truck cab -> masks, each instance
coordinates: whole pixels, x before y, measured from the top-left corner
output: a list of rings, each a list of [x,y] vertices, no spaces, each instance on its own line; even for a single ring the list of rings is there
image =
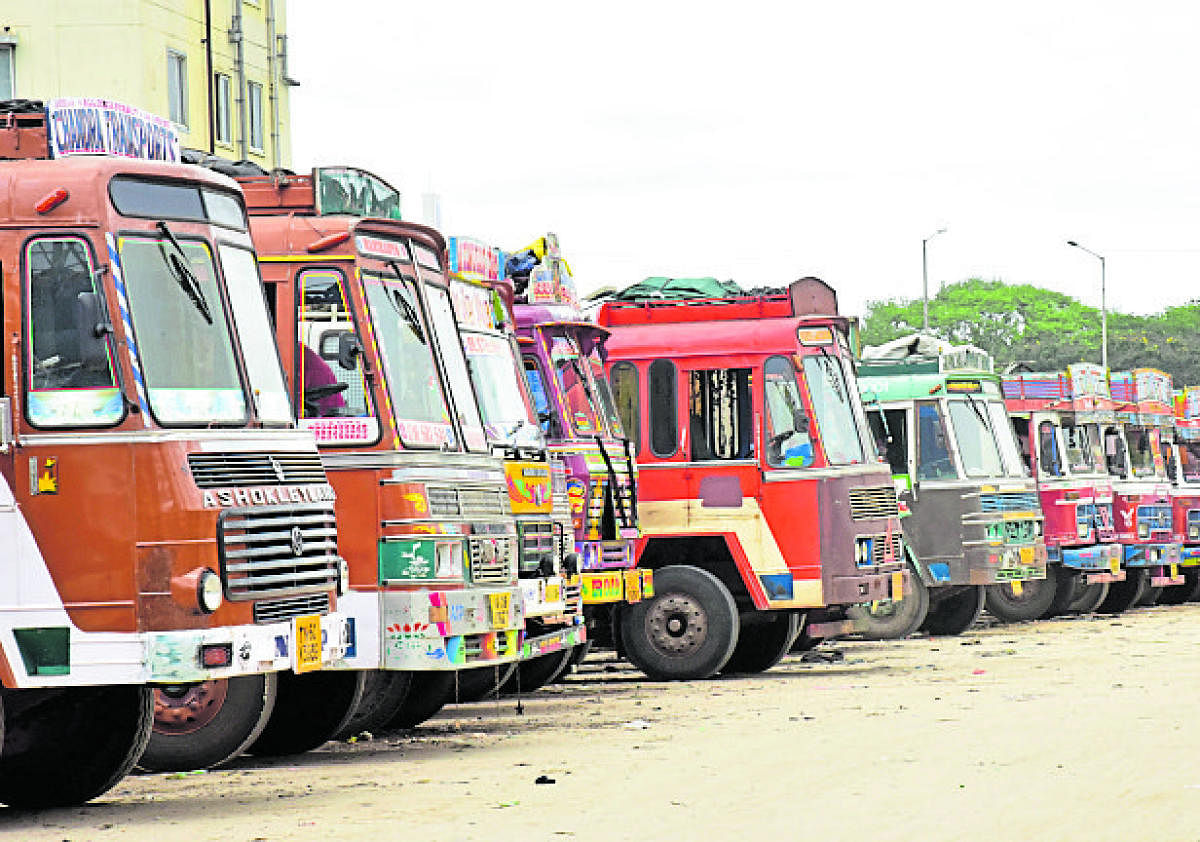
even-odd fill
[[[848,343],[848,321],[838,315],[835,291],[817,278],[804,278],[777,294],[670,300],[610,300],[601,306],[596,319],[611,332],[606,345],[615,400],[640,470],[638,509],[642,530],[639,564],[655,571],[655,597],[621,612],[620,636],[630,660],[654,679],[697,678],[723,672],[757,672],[770,668],[791,648],[803,624],[810,640],[851,630],[845,611],[853,604],[904,598],[905,576],[895,494],[886,467],[877,459],[858,394]]]
[[[899,497],[909,513],[904,520],[905,535],[918,583],[913,608],[874,619],[874,636],[889,637],[910,632],[921,626],[936,634],[960,634],[972,625],[985,603],[992,614],[1005,621],[1034,619],[1043,612],[1054,588],[1046,586],[1046,548],[1041,536],[1042,516],[1035,485],[1023,465],[989,354],[969,346],[953,346],[935,337],[917,334],[864,350],[858,374],[872,429],[889,463]],[[920,589],[928,591],[927,616],[919,623]]]
[[[1180,563],[1185,580],[1183,588],[1165,590],[1159,599],[1159,603],[1170,604],[1200,599],[1200,390],[1189,388],[1174,392],[1174,439],[1168,446],[1166,462],[1167,471],[1172,483],[1173,537],[1181,546]]]

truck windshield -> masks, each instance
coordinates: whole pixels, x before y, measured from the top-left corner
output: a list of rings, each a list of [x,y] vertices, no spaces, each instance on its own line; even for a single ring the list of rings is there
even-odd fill
[[[1180,441],[1179,446],[1179,457],[1178,470],[1184,483],[1200,483],[1200,442],[1194,441]]]
[[[804,357],[803,363],[806,382],[818,428],[818,434],[828,462],[835,465],[864,462],[863,438],[858,426],[852,402],[858,400],[857,386],[849,384],[837,357],[824,353]]]
[[[997,400],[988,400],[986,403],[990,424],[999,447],[1004,469],[1006,475],[1015,477],[1024,476],[1026,472],[1021,459],[1019,449],[1006,408],[1002,402]]]
[[[242,424],[247,420],[247,407],[216,275],[212,252],[207,243],[188,239],[179,241],[180,256],[168,238],[122,237],[118,246],[133,326],[150,408],[159,422],[168,425]],[[182,282],[171,258],[186,258],[192,278]]]
[[[1077,475],[1096,473],[1098,443],[1095,439],[1094,427],[1086,425],[1078,425],[1064,421],[1061,428],[1066,449],[1070,473]]]
[[[578,436],[590,437],[602,431],[586,370],[581,360],[581,354],[573,336],[554,336],[551,343],[551,355],[557,384],[565,401],[571,427]]]
[[[450,413],[443,394],[426,323],[422,317],[411,280],[366,271],[363,276],[366,296],[388,386],[388,391],[400,436],[405,444],[427,446],[455,445],[455,438]]]
[[[438,340],[438,346],[441,350],[452,395],[467,447],[472,450],[486,450],[487,441],[467,366],[461,338],[454,315],[448,291],[440,286],[426,283],[426,290],[431,318]]]
[[[808,467],[814,463],[813,449],[809,433],[809,425],[792,364],[787,358],[776,356],[768,359],[764,367],[764,396],[766,407],[766,455],[768,464],[774,467]]]
[[[544,447],[544,440],[524,396],[524,389],[519,381],[511,343],[501,337],[464,331],[462,336],[471,375],[489,439],[523,447]]]
[[[1154,446],[1149,428],[1131,427],[1125,430],[1129,448],[1129,459],[1132,471],[1134,477],[1147,477],[1156,475],[1154,455]]]
[[[292,422],[292,412],[279,358],[266,308],[262,284],[253,252],[243,248],[222,244],[217,247],[225,276],[232,311],[244,358],[251,391],[260,420],[267,424],[286,425]]]
[[[598,350],[593,349],[588,358],[592,383],[599,403],[599,407],[607,421],[609,429],[615,438],[624,438],[622,423],[616,409],[616,404],[611,392],[609,381],[604,372],[603,364]]]
[[[974,399],[973,404],[965,400],[948,401],[948,411],[958,444],[959,453],[965,474],[970,477],[1002,476],[1002,467],[995,436],[979,401]]]

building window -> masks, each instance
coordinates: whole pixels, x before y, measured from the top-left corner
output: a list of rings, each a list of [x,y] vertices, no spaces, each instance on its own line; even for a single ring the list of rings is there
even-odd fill
[[[14,46],[10,44],[0,44],[0,101],[12,99],[16,96],[14,65]]]
[[[215,74],[215,123],[216,141],[227,144],[232,144],[231,121],[231,77],[224,74]]]
[[[249,143],[250,147],[260,151],[264,149],[263,130],[262,85],[254,82],[248,82],[248,95],[250,132]]]
[[[179,125],[186,126],[188,121],[187,106],[187,81],[186,56],[182,53],[169,49],[167,55],[168,107],[170,120]]]

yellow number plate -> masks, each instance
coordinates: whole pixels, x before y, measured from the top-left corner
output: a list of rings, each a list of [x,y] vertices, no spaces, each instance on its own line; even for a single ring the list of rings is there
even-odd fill
[[[637,602],[642,599],[641,584],[641,572],[636,569],[624,571],[625,600],[629,602]]]
[[[301,673],[320,669],[322,665],[322,643],[320,617],[314,615],[295,618],[295,628],[294,639],[297,656],[295,671]]]
[[[1172,579],[1176,578],[1178,575],[1178,564],[1170,564],[1170,575]]]
[[[1113,574],[1119,573],[1120,569],[1120,561],[1117,557],[1110,560],[1110,569]]]
[[[490,605],[492,629],[506,629],[512,624],[512,605],[511,594],[506,592],[492,593],[488,595]]]
[[[1035,547],[1022,547],[1020,550],[1020,560],[1022,564],[1029,564],[1033,563],[1035,556]]]
[[[902,601],[904,596],[903,590],[904,576],[904,571],[896,571],[891,574],[891,599],[894,601]]]
[[[559,584],[547,584],[545,587],[545,592],[544,601],[549,603],[560,602],[562,598],[561,587]]]
[[[1014,597],[1020,597],[1023,593],[1023,586],[1022,582],[1018,580],[1015,580],[1010,583],[1012,593]]]

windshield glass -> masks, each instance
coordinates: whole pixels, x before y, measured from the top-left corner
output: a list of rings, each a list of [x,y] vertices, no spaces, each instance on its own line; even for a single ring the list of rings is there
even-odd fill
[[[551,342],[551,353],[557,384],[565,400],[570,423],[578,435],[591,437],[601,430],[585,369],[581,361],[581,354],[573,336],[554,336]]]
[[[1180,441],[1179,446],[1179,459],[1178,466],[1183,482],[1190,483],[1200,483],[1200,442],[1194,441]]]
[[[456,441],[449,411],[443,395],[426,324],[422,318],[411,280],[367,272],[363,279],[369,309],[382,360],[399,435],[405,444],[431,446],[455,445]]]
[[[986,404],[988,411],[990,423],[1000,450],[1005,472],[1008,476],[1024,476],[1026,472],[1020,454],[1018,446],[1006,408],[1001,401],[989,400]]]
[[[271,324],[267,313],[262,284],[253,252],[243,248],[220,244],[218,249],[225,276],[234,321],[239,337],[252,394],[260,420],[267,424],[289,424],[293,421],[291,408]]]
[[[434,284],[427,284],[426,288],[433,325],[438,338],[454,403],[468,448],[474,450],[484,450],[488,446],[463,350],[462,342],[452,308],[448,291]]]
[[[1103,439],[1103,450],[1106,469],[1110,475],[1122,478],[1127,477],[1126,456],[1126,444],[1118,427],[1105,427]]]
[[[1125,431],[1129,449],[1129,459],[1132,471],[1134,477],[1147,477],[1156,475],[1154,455],[1154,447],[1149,429],[1137,427],[1130,427]]]
[[[965,400],[948,401],[948,409],[964,471],[968,477],[981,477],[1002,475],[1002,468],[994,434],[987,421],[981,402],[976,399],[974,405]]]
[[[1066,449],[1069,468],[1072,474],[1089,474],[1096,472],[1098,443],[1095,439],[1095,427],[1086,425],[1078,425],[1068,422],[1064,422],[1061,428]]]
[[[863,443],[852,403],[857,397],[857,388],[848,384],[837,358],[827,354],[807,355],[803,361],[805,378],[817,425],[817,432],[828,462],[835,465],[864,462]]]
[[[121,238],[119,251],[138,350],[150,408],[160,423],[175,425],[197,425],[245,423],[247,409],[211,253],[206,243],[189,240],[179,241],[190,275],[175,268],[184,264],[173,246],[167,239]]]
[[[624,438],[623,428],[610,387],[609,381],[605,374],[602,361],[598,350],[594,348],[587,358],[590,365],[591,382],[594,387],[602,413],[607,419],[609,428],[615,438]]]
[[[470,372],[489,439],[526,447],[544,447],[544,441],[525,395],[525,391],[518,377],[512,346],[508,340],[492,335],[464,332],[462,336],[469,364]]]
[[[809,467],[814,461],[812,444],[808,432],[809,426],[792,364],[787,358],[777,356],[769,358],[764,367],[764,394],[766,406],[766,453],[768,464],[774,467]]]

